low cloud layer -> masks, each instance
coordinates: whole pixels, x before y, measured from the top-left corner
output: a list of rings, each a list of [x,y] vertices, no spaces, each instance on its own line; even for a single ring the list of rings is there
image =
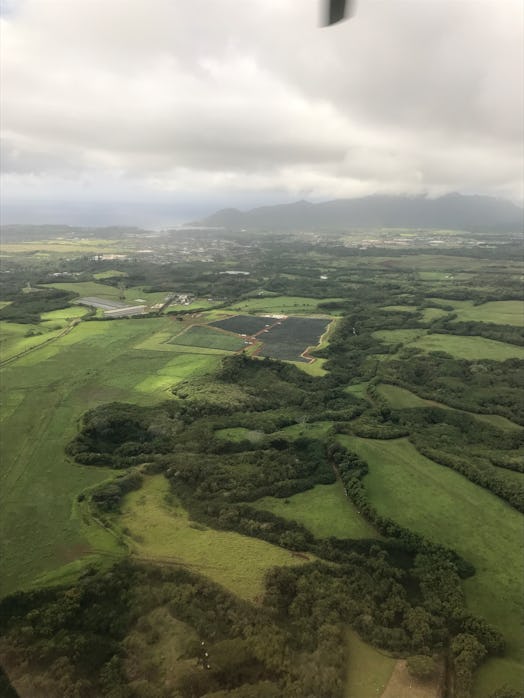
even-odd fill
[[[319,28],[321,5],[318,0],[153,0],[9,0],[2,17],[2,155],[4,204],[98,201],[187,202],[203,213],[214,206],[308,198],[315,200],[380,192],[440,194],[449,191],[484,193],[522,200],[523,152],[523,6],[517,1],[473,0],[361,0],[354,18],[331,28]]]

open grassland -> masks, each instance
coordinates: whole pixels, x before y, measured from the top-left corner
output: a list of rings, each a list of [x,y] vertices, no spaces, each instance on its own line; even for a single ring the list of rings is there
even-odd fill
[[[21,254],[35,255],[40,252],[50,254],[78,253],[105,254],[115,254],[122,253],[124,246],[121,241],[87,238],[76,239],[78,240],[66,239],[57,239],[11,243],[2,243],[2,252],[7,255]],[[131,249],[132,245],[127,246]]]
[[[513,300],[511,301],[495,301],[486,303],[479,305],[475,305],[473,301],[467,300],[450,300],[436,297],[428,299],[443,306],[452,306],[458,321],[470,321],[500,324],[506,324],[518,326],[524,326],[524,301]]]
[[[237,351],[245,346],[244,341],[239,336],[215,329],[207,326],[201,326],[195,325],[190,327],[185,331],[175,336],[169,340],[171,344],[193,347],[199,347],[215,349],[220,349],[226,351]]]
[[[413,313],[420,312],[422,316],[422,322],[429,323],[437,319],[443,317],[449,313],[448,311],[438,308],[419,308],[413,305],[392,305],[390,306],[385,306],[381,309],[384,310],[394,312],[398,312]]]
[[[467,602],[472,612],[484,617],[504,634],[507,641],[507,656],[504,660],[492,659],[483,669],[477,681],[476,698],[485,698],[495,680],[505,671],[505,682],[516,688],[524,683],[524,635],[522,627],[524,616],[524,560],[521,554],[521,542],[524,518],[521,514],[490,493],[473,484],[457,473],[422,456],[407,439],[384,441],[341,436],[340,441],[368,462],[370,470],[364,481],[371,501],[380,514],[390,517],[401,524],[455,550],[475,565],[476,574],[465,582]]]
[[[246,440],[256,443],[261,441],[264,437],[264,433],[259,431],[253,430],[243,427],[232,427],[228,428],[220,429],[214,432],[215,436],[226,441],[239,442]]]
[[[273,314],[284,314],[288,315],[299,314],[305,314],[319,312],[326,315],[326,311],[318,311],[318,305],[321,303],[344,300],[339,298],[333,298],[325,299],[285,296],[268,297],[254,298],[240,301],[231,305],[229,309],[241,312],[251,312]]]
[[[475,306],[472,302],[470,305],[459,308],[457,312],[457,319],[461,321],[472,321],[520,326],[524,326],[524,301],[497,301]]]
[[[165,292],[157,292],[149,293],[141,286],[137,286],[126,288],[122,291],[118,287],[96,282],[89,281],[85,282],[60,282],[49,284],[43,286],[79,294],[80,297],[95,297],[133,304],[143,300],[146,304],[151,305],[164,302],[168,294]],[[123,292],[124,297],[120,298]]]
[[[128,276],[127,272],[116,270],[109,270],[93,274],[93,277],[98,280],[110,278],[121,277],[126,277]]]
[[[400,409],[408,408],[429,407],[439,407],[456,411],[462,411],[448,406],[440,402],[424,399],[409,390],[394,385],[380,384],[378,388],[379,393],[390,403],[392,407]],[[497,415],[481,414],[464,411],[465,413],[472,416],[479,421],[489,424],[497,428],[507,430],[521,430],[521,426],[504,417]]]
[[[318,377],[326,375],[328,372],[323,366],[327,359],[316,359],[313,361],[308,363],[302,362],[291,362],[301,370],[310,375]]]
[[[78,420],[87,409],[112,401],[126,401],[149,404],[169,396],[166,388],[192,375],[205,372],[217,365],[217,357],[178,355],[136,349],[135,346],[156,332],[171,327],[172,321],[161,318],[114,322],[83,322],[68,334],[2,367],[1,384],[2,398],[0,496],[0,515],[2,574],[0,580],[0,595],[27,586],[40,575],[48,574],[70,563],[69,573],[79,558],[88,561],[100,552],[120,554],[114,538],[98,527],[87,524],[75,500],[80,491],[112,475],[107,469],[74,465],[65,457],[64,446],[76,433]]]
[[[396,659],[384,654],[361,640],[357,633],[351,630],[347,634],[348,667],[345,694],[345,698],[379,698],[390,678],[396,663]]]
[[[47,342],[51,339],[59,336],[62,330],[62,323],[55,322],[50,326],[13,323],[4,321],[0,321],[0,361],[5,361],[24,352]],[[34,332],[36,334],[28,336],[27,335]]]
[[[359,515],[351,501],[346,497],[341,483],[337,482],[330,485],[318,485],[308,491],[296,494],[286,499],[271,497],[265,497],[252,504],[258,508],[269,511],[278,516],[298,522],[310,530],[316,537],[325,538],[332,536],[339,538],[357,539],[364,538],[379,538],[377,532]]]
[[[126,532],[126,538],[133,553],[142,559],[155,560],[162,563],[183,565],[209,577],[229,590],[245,599],[254,600],[263,593],[265,572],[275,566],[303,564],[300,559],[287,550],[260,540],[227,531],[219,531],[191,522],[188,514],[174,495],[170,494],[168,481],[161,475],[146,477],[142,488],[127,495],[117,522]]]
[[[82,297],[91,297],[91,296],[115,300],[118,300],[121,292],[117,287],[90,281],[84,282],[58,282],[44,285],[44,287],[58,289],[63,291],[75,293]]]
[[[488,359],[498,361],[502,361],[513,358],[524,359],[524,348],[506,343],[493,340],[478,336],[467,337],[452,335],[428,334],[415,340],[412,345],[420,348],[427,352],[442,351],[456,357],[471,360]]]
[[[512,358],[524,359],[524,348],[506,343],[493,340],[478,336],[461,336],[446,334],[425,334],[423,330],[411,329],[404,330],[380,330],[373,333],[375,337],[390,344],[401,344],[419,348],[427,352],[445,352],[456,358],[472,360],[480,360],[485,359],[502,361]]]

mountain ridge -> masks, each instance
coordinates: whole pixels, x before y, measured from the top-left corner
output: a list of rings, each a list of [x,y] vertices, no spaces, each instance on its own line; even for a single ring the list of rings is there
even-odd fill
[[[520,232],[523,228],[524,212],[522,208],[506,200],[488,196],[453,193],[433,199],[423,195],[411,196],[374,195],[352,199],[338,199],[317,203],[302,200],[292,203],[258,207],[245,212],[234,208],[222,209],[201,220],[192,223],[213,227],[250,229],[309,230],[336,230],[358,228],[394,227],[448,229],[481,231]]]

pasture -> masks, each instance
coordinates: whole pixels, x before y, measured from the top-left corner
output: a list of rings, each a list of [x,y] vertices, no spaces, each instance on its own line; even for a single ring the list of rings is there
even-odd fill
[[[368,462],[370,472],[364,481],[370,500],[380,513],[432,540],[453,548],[476,566],[476,574],[464,583],[468,605],[472,612],[482,616],[501,631],[507,640],[507,658],[491,660],[479,675],[475,697],[486,698],[495,678],[505,671],[505,681],[516,688],[521,686],[524,679],[524,634],[521,626],[524,616],[524,560],[521,554],[521,540],[524,517],[497,497],[470,482],[459,474],[422,456],[407,439],[384,441],[344,436],[339,436],[340,441]]]
[[[0,361],[5,361],[14,357],[28,350],[44,344],[60,335],[64,323],[54,322],[49,326],[45,324],[35,325],[0,321]]]
[[[191,521],[187,512],[175,496],[170,493],[168,481],[160,474],[146,478],[142,488],[127,495],[122,506],[122,514],[116,518],[116,525],[126,532],[126,540],[131,550],[138,558],[170,564],[181,564],[209,577],[242,598],[254,601],[264,592],[264,575],[271,567],[304,564],[304,560],[295,556],[289,551],[261,540],[244,536],[235,532],[214,530]]]
[[[456,358],[471,360],[480,360],[485,359],[502,361],[513,358],[524,359],[524,348],[522,347],[477,336],[462,336],[446,334],[426,334],[424,330],[412,329],[404,330],[381,330],[374,332],[373,336],[389,344],[400,344],[419,348],[427,352],[445,352]]]
[[[109,299],[126,303],[136,303],[140,299],[144,300],[146,304],[151,305],[164,302],[168,294],[165,292],[158,292],[150,293],[144,290],[142,286],[129,287],[122,290],[117,287],[90,281],[85,282],[60,282],[42,285],[48,287],[75,293],[82,297],[98,297],[104,299]],[[119,298],[123,294],[123,299]]]
[[[472,416],[479,421],[489,424],[497,428],[507,430],[520,430],[522,427],[506,418],[498,415],[482,414],[460,410],[436,401],[424,399],[409,390],[394,385],[384,384],[378,385],[378,392],[390,403],[392,407],[400,409],[408,408],[429,407],[439,407],[465,413]]]
[[[201,347],[211,349],[218,349],[230,352],[238,351],[245,346],[244,340],[238,336],[206,326],[193,325],[185,331],[174,336],[168,343],[172,344],[193,347]]]
[[[82,558],[85,563],[98,558],[98,553],[122,554],[112,536],[98,527],[86,524],[75,500],[80,491],[111,476],[111,471],[101,468],[79,466],[69,461],[64,452],[64,445],[76,434],[78,420],[87,409],[112,401],[128,401],[140,404],[150,404],[169,396],[166,389],[190,376],[207,372],[217,365],[220,357],[166,353],[135,348],[154,332],[172,328],[172,321],[160,318],[130,321],[81,323],[69,333],[3,367],[1,379],[2,405],[0,432],[2,470],[0,474],[0,515],[2,572],[0,595],[30,585],[38,576],[51,573]]]
[[[524,301],[496,301],[474,306],[473,303],[460,307],[457,311],[457,319],[461,321],[470,321],[513,325],[521,327],[524,326]]]
[[[328,298],[324,299],[288,296],[267,296],[243,300],[232,304],[229,309],[244,313],[248,313],[252,312],[257,313],[280,314],[292,315],[299,314],[308,314],[317,312],[326,313],[318,310],[318,304],[323,303],[344,300],[340,298]]]
[[[354,505],[345,495],[343,487],[339,481],[330,485],[318,485],[311,489],[294,495],[286,499],[271,497],[265,497],[253,503],[254,507],[269,511],[277,516],[296,521],[306,527],[318,538],[326,538],[332,536],[339,538],[357,539],[364,538],[380,538],[379,534],[358,513]]]

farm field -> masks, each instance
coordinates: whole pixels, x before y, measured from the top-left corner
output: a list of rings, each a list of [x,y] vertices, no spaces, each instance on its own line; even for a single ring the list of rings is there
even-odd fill
[[[385,306],[381,309],[384,310],[394,312],[407,312],[412,313],[421,312],[423,322],[428,323],[445,316],[449,314],[449,312],[445,310],[437,308],[419,308],[413,305],[393,305],[391,306]]]
[[[0,475],[0,528],[4,534],[1,555],[3,562],[0,595],[30,585],[39,575],[50,573],[81,556],[86,563],[101,551],[121,554],[112,537],[100,529],[86,528],[74,501],[79,492],[111,476],[107,469],[75,465],[68,460],[63,447],[76,433],[77,421],[87,409],[112,401],[129,401],[147,405],[167,397],[166,388],[192,375],[203,373],[216,366],[219,359],[214,356],[189,356],[135,349],[135,345],[158,330],[171,327],[172,321],[165,319],[145,319],[129,322],[82,322],[67,335],[3,367],[1,383],[2,395],[8,395],[3,406],[0,430],[3,468]]]
[[[357,512],[351,501],[346,497],[341,483],[337,482],[330,485],[318,485],[308,491],[296,494],[286,499],[271,497],[265,497],[253,503],[252,506],[269,511],[278,516],[296,521],[310,530],[316,537],[323,538],[333,536],[339,538],[376,538],[380,537],[374,529]]]
[[[484,698],[489,695],[489,688],[504,671],[506,683],[519,688],[524,680],[524,635],[522,629],[524,610],[524,563],[520,548],[524,517],[492,494],[471,483],[456,472],[438,465],[419,454],[407,439],[380,441],[355,437],[339,436],[340,441],[367,461],[371,470],[364,481],[371,501],[380,514],[391,517],[400,524],[454,549],[475,565],[476,574],[464,583],[468,605],[473,613],[481,615],[503,633],[507,641],[507,657],[503,659],[492,659],[482,671],[475,694],[476,698]]]
[[[401,409],[405,408],[428,407],[434,406],[457,411],[461,411],[442,403],[425,399],[406,389],[398,386],[386,384],[379,384],[378,391],[393,407]],[[521,426],[502,416],[496,415],[482,414],[464,411],[464,413],[472,416],[479,421],[486,423],[501,429],[510,430],[521,430]]]
[[[242,349],[245,345],[244,340],[237,336],[216,330],[207,326],[199,326],[195,325],[190,327],[185,331],[173,337],[169,342],[171,344],[194,347],[200,347],[234,352]]]
[[[0,321],[0,361],[5,361],[12,358],[25,351],[31,349],[47,342],[51,339],[59,336],[61,332],[61,327],[54,329],[46,325],[36,325],[6,322],[7,321]],[[53,328],[60,323],[52,323]],[[30,336],[26,336],[30,332],[36,333]]]
[[[500,324],[506,324],[518,326],[524,326],[524,301],[515,300],[509,301],[495,301],[484,303],[480,305],[475,305],[473,301],[467,300],[451,300],[435,297],[427,300],[440,304],[453,307],[453,312],[457,314],[457,321],[470,321]]]
[[[81,297],[99,297],[103,299],[110,299],[124,303],[134,303],[141,299],[145,300],[147,304],[151,305],[163,302],[168,294],[165,292],[157,292],[151,293],[147,292],[140,286],[125,288],[124,293],[124,299],[119,299],[122,291],[117,287],[90,281],[85,282],[59,282],[45,285],[43,286],[76,293]]]
[[[495,301],[476,306],[471,302],[457,309],[457,319],[461,321],[472,321],[520,326],[524,326],[524,301]]]
[[[458,358],[477,360],[486,359],[502,361],[512,358],[524,359],[524,348],[506,343],[493,340],[478,336],[461,336],[445,334],[425,334],[424,330],[412,329],[404,330],[380,330],[373,333],[376,338],[391,344],[401,343],[407,345],[417,347],[428,352],[442,351]]]
[[[126,495],[121,514],[116,520],[117,525],[128,530],[127,540],[132,552],[142,559],[186,565],[198,572],[206,575],[229,590],[243,598],[254,601],[264,590],[263,582],[266,571],[274,566],[303,564],[302,560],[290,552],[261,540],[244,536],[234,532],[214,530],[190,521],[188,513],[169,491],[169,482],[161,475],[146,477],[141,489]]]
[[[324,299],[300,297],[288,296],[267,296],[240,301],[231,305],[229,309],[247,313],[252,312],[275,314],[305,314],[319,312],[326,315],[325,311],[318,311],[318,304],[323,303],[344,300],[340,298],[328,298]]]

